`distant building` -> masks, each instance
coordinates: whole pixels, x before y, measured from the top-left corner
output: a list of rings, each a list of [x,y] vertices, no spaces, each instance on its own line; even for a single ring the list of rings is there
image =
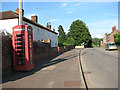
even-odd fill
[[[49,24],[48,22],[46,27],[39,24],[38,23],[38,17],[37,15],[31,16],[31,20],[25,17],[24,16],[24,9],[23,12],[23,24],[26,25],[30,25],[33,29],[33,40],[36,41],[42,41],[48,39],[50,39],[51,43],[51,47],[58,47],[58,35],[56,34],[59,34],[54,31],[56,30],[51,29],[51,27],[50,22]],[[15,12],[11,11],[0,12],[0,15],[2,15],[2,18],[0,18],[0,29],[4,29],[11,34],[12,34],[12,27],[13,27],[19,24],[19,9],[16,9]]]
[[[113,27],[112,28],[112,32],[109,34],[105,33],[105,37],[104,37],[102,42],[100,43],[104,45],[104,47],[105,47],[107,43],[115,43],[114,39],[114,35],[115,33],[119,33],[120,35],[120,31],[117,30],[115,26]]]

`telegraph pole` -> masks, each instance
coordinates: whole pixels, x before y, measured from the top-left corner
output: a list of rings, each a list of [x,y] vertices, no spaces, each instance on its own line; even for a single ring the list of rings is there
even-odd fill
[[[21,19],[23,19],[22,12],[22,0],[19,0],[19,25],[22,25],[23,24],[23,20]]]

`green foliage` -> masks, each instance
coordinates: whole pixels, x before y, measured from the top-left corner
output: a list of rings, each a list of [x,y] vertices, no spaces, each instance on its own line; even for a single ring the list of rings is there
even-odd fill
[[[78,20],[74,21],[71,25],[68,33],[68,37],[72,37],[75,41],[75,45],[81,45],[83,42],[86,47],[90,47],[92,42],[92,39],[88,28],[84,22],[80,20]]]
[[[114,35],[114,40],[116,44],[120,44],[120,34],[116,33]]]
[[[75,40],[71,37],[68,37],[66,41],[65,40],[66,45],[74,45],[75,44]]]
[[[66,36],[63,28],[62,25],[59,25],[58,30],[59,33],[58,38],[58,43],[64,44],[63,43],[65,42],[66,38]]]
[[[97,38],[93,38],[92,41],[92,45],[100,45],[100,43],[102,39]]]

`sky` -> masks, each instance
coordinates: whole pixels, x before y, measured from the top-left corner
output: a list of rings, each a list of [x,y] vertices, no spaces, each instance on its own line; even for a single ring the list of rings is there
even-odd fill
[[[63,26],[65,32],[67,33],[73,21],[77,20],[81,20],[87,24],[85,25],[89,28],[90,34],[91,34],[93,38],[103,38],[105,33],[111,33],[113,25],[114,27],[115,25],[118,30],[118,2],[23,2],[24,16],[30,19],[31,19],[31,16],[37,14],[38,18],[38,23],[44,26],[49,22],[51,22],[52,28],[54,28],[57,33],[58,31],[58,26],[61,25]],[[15,9],[19,7],[19,3],[17,2],[2,2],[2,11],[8,11],[10,10],[15,11]]]

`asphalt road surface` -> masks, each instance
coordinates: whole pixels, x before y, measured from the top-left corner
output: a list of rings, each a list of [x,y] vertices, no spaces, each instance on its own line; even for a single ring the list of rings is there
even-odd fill
[[[107,51],[103,48],[87,48],[83,50],[81,54],[81,59],[83,67],[83,69],[86,80],[88,87],[89,88],[118,88],[118,52],[117,50],[113,51]]]

